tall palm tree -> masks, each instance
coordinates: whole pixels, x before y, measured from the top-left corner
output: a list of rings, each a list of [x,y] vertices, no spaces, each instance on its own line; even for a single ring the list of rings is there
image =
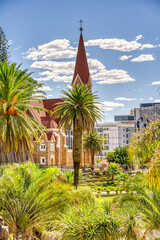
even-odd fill
[[[0,63],[0,148],[1,158],[6,159],[10,157],[10,158],[14,160],[21,157],[19,156],[23,153],[28,154],[33,150],[33,146],[32,137],[39,141],[39,132],[43,133],[43,126],[34,119],[25,113],[30,108],[34,108],[38,110],[42,108],[31,106],[30,101],[40,101],[39,98],[42,97],[42,92],[39,89],[40,85],[34,80],[30,77],[31,73],[27,74],[27,70],[21,71],[19,66],[17,67],[15,63],[9,65],[6,61],[5,63]],[[38,92],[41,96],[36,95]]]
[[[93,129],[91,129],[88,135],[86,135],[83,139],[83,148],[89,151],[90,151],[91,155],[92,167],[93,170],[94,168],[94,157],[97,152],[101,152],[103,145],[103,141],[101,137],[97,131]]]
[[[91,89],[86,87],[84,84],[80,85],[81,86],[75,84],[72,90],[68,88],[68,91],[61,91],[64,95],[63,102],[58,103],[54,111],[53,112],[55,118],[61,117],[60,123],[60,127],[64,126],[65,127],[69,125],[72,126],[73,130],[73,151],[74,173],[74,184],[77,188],[78,185],[79,173],[80,162],[81,158],[82,140],[83,131],[88,130],[94,127],[94,124],[96,120],[100,120],[102,115],[100,110],[98,106],[97,107],[98,102],[96,101],[98,96],[91,92]]]

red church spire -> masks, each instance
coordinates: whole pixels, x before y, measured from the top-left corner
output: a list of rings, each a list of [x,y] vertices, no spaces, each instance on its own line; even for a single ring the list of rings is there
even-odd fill
[[[78,49],[76,62],[75,67],[74,74],[72,82],[72,86],[75,82],[76,81],[77,83],[77,78],[81,78],[78,81],[79,84],[79,81],[83,83],[83,84],[87,84],[90,79],[90,75],[88,66],[86,54],[85,49],[83,38],[82,31],[83,31],[82,24],[80,28],[81,33],[80,36]],[[88,85],[91,85],[91,81],[90,84]],[[80,21],[81,23],[83,22],[81,21]]]

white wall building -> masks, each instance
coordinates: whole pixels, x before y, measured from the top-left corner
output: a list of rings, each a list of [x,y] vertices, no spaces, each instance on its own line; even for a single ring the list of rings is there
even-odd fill
[[[120,145],[121,146],[128,146],[131,135],[134,131],[134,123],[130,123],[112,122],[104,122],[106,123],[99,124],[95,127],[102,137],[103,141],[104,151],[103,149],[101,155],[97,155],[98,158],[102,158],[107,154],[105,153],[111,152],[117,147]]]

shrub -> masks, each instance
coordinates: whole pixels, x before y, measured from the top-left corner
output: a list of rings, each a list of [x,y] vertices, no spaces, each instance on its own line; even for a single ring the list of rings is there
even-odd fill
[[[79,200],[80,204],[86,204],[93,203],[91,204],[95,203],[95,197],[91,189],[92,188],[86,187],[79,187],[78,189],[74,191],[73,196],[77,198]]]

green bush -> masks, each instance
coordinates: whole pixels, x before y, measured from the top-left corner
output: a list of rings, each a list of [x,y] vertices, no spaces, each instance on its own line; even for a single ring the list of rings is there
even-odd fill
[[[95,203],[95,197],[90,187],[79,187],[78,189],[74,191],[73,196],[78,199],[80,204],[88,204],[93,203],[91,204]]]

